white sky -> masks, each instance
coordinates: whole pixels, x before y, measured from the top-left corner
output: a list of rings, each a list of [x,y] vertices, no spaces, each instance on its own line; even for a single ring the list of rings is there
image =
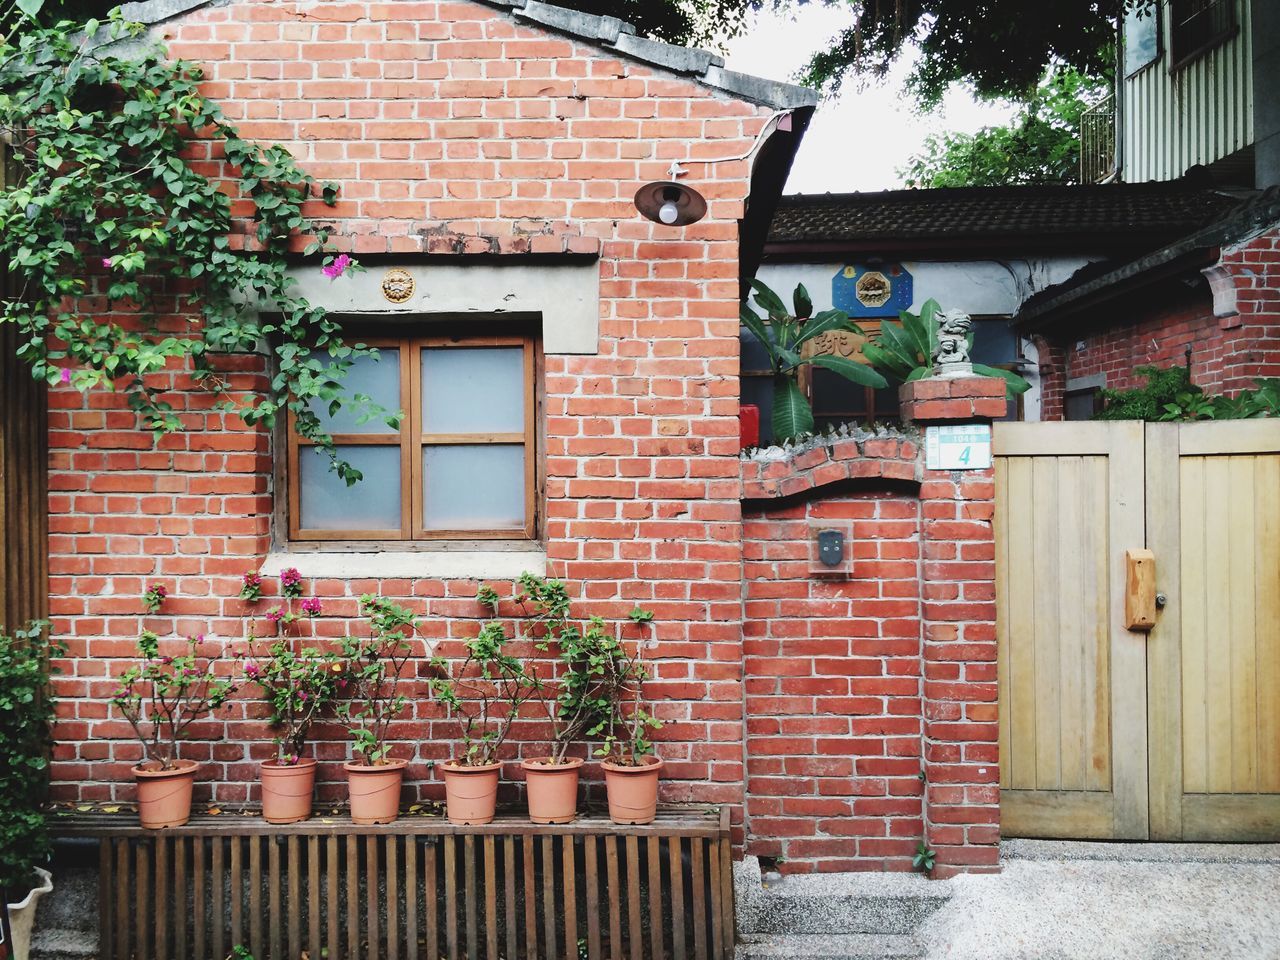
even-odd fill
[[[1013,112],[1009,105],[976,102],[963,90],[952,90],[936,113],[918,115],[902,85],[911,65],[904,56],[883,83],[860,90],[856,82],[849,82],[839,99],[820,104],[799,153],[787,185],[787,193],[812,193],[870,191],[901,187],[903,183],[897,172],[921,146],[928,133],[950,130],[973,132],[982,126],[1005,122]],[[726,64],[730,69],[784,81],[792,80],[809,55],[853,21],[849,9],[806,5],[790,15],[763,11],[748,31],[728,44]]]

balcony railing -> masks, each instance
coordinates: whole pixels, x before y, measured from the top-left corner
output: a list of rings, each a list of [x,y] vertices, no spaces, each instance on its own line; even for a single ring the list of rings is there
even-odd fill
[[[1110,95],[1082,113],[1080,133],[1080,183],[1085,184],[1099,183],[1113,173],[1115,164],[1116,138],[1115,95]]]

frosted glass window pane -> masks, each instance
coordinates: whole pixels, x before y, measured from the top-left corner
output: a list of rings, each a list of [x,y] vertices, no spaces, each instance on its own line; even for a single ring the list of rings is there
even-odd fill
[[[338,456],[362,472],[363,479],[350,487],[330,469],[328,457],[304,446],[299,451],[300,474],[299,481],[301,528],[311,530],[401,530],[400,446],[356,446],[338,445]]]
[[[423,432],[430,434],[491,433],[523,433],[525,401],[524,350],[520,347],[497,347],[493,348],[443,348],[422,350],[422,380]]]
[[[524,447],[515,445],[459,445],[455,446],[432,446],[424,448],[424,517],[426,530],[519,528],[525,525]]]
[[[355,358],[342,383],[342,392],[347,395],[363,394],[392,414],[401,410],[399,349],[385,348],[376,351],[379,360],[371,356]],[[332,419],[328,415],[329,402],[313,400],[310,405],[326,432],[333,434],[386,434],[395,433],[380,416],[359,425],[353,411],[342,409]],[[329,359],[327,353],[316,353],[313,358],[326,363]]]

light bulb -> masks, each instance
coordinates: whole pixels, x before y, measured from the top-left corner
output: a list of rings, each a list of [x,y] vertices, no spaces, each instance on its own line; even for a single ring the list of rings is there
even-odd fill
[[[666,201],[659,210],[659,218],[662,223],[669,225],[675,224],[678,219],[679,213],[676,203],[672,201]]]

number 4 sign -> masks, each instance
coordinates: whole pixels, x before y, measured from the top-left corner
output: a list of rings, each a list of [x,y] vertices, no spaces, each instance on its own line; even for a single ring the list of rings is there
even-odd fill
[[[991,426],[967,424],[963,425],[933,426],[926,428],[926,463],[929,470],[966,470],[989,469],[992,465]]]

